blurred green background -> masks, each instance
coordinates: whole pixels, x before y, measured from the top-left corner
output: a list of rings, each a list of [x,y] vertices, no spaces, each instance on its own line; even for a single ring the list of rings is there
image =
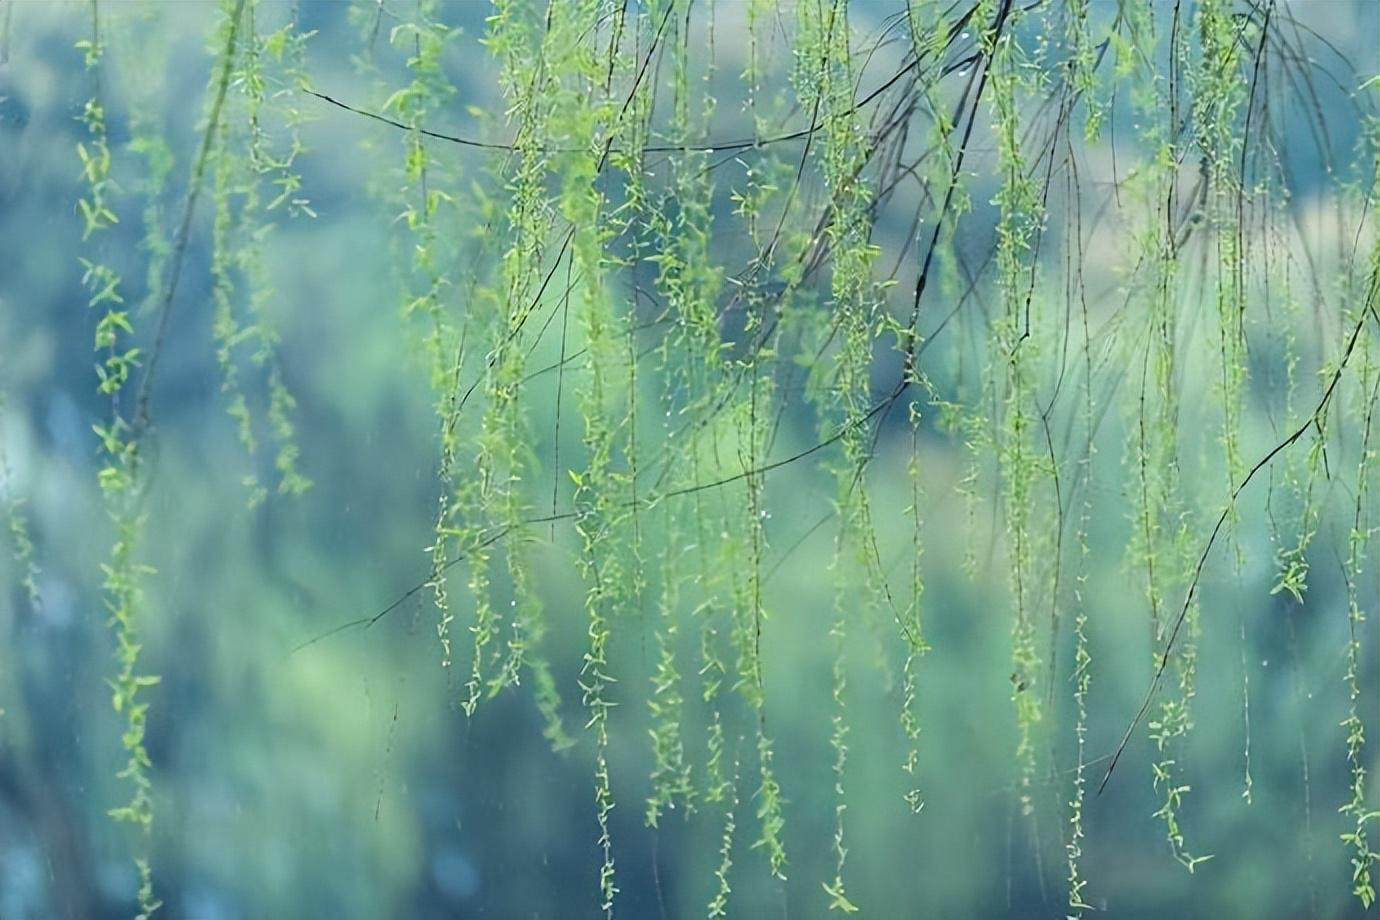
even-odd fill
[[[300,466],[314,488],[250,507],[243,476],[273,474],[243,452],[222,398],[211,329],[208,208],[196,222],[154,398],[153,473],[142,559],[158,570],[147,582],[143,666],[163,679],[147,693],[154,802],[153,876],[166,918],[573,918],[599,915],[592,768],[577,683],[586,625],[571,526],[535,527],[531,555],[552,627],[545,644],[578,744],[553,753],[527,688],[502,692],[467,720],[435,637],[435,613],[423,591],[367,630],[351,629],[293,651],[339,624],[374,614],[426,576],[438,484],[435,410],[417,325],[398,318],[407,241],[387,194],[402,184],[403,133],[295,93],[307,150],[296,162],[315,216],[277,214],[263,254],[285,385],[295,397]],[[93,312],[81,284],[79,113],[94,84],[73,44],[89,31],[89,7],[71,2],[4,2],[0,85],[0,430],[9,482],[33,533],[41,605],[30,605],[12,552],[0,556],[0,919],[131,917],[136,889],[129,830],[105,815],[123,801],[121,719],[109,706],[114,646],[100,599],[100,567],[112,540],[95,479],[98,445],[90,429],[109,409],[96,390]],[[1180,761],[1191,792],[1180,814],[1193,851],[1215,856],[1190,875],[1172,859],[1159,821],[1143,728],[1104,793],[1086,803],[1088,900],[1109,918],[1361,916],[1342,843],[1349,778],[1342,729],[1347,622],[1334,531],[1321,535],[1306,603],[1273,593],[1273,554],[1263,486],[1244,510],[1237,536],[1248,560],[1239,575],[1215,568],[1205,583],[1196,726]],[[859,624],[849,645],[848,895],[870,917],[1063,917],[1064,839],[1072,786],[1072,685],[1061,672],[1041,736],[1035,816],[1018,814],[1010,679],[1010,604],[989,495],[973,512],[958,491],[968,464],[960,438],[927,424],[923,431],[926,655],[919,668],[922,813],[905,806],[894,626],[882,618]],[[770,724],[786,806],[787,882],[771,879],[755,839],[752,721],[732,713],[729,750],[742,758],[731,917],[823,917],[835,819],[829,744],[834,482],[804,462],[775,471],[768,480],[766,676]],[[164,204],[178,214],[203,112],[217,8],[211,2],[101,4],[110,51],[100,90],[107,102],[120,222],[93,244],[124,275],[131,304],[144,298],[138,162],[126,149],[132,104],[165,133],[176,160]],[[612,826],[622,917],[700,917],[715,888],[723,815],[708,808],[643,825],[650,759],[645,694],[655,661],[647,614],[634,611],[613,623]],[[1144,601],[1123,558],[1128,526],[1121,459],[1129,422],[1115,409],[1100,432],[1085,596],[1094,656],[1089,757],[1110,753],[1151,679]],[[388,3],[301,2],[311,85],[373,111],[403,82],[407,50],[388,46],[389,24],[412,13]],[[481,44],[487,4],[444,4],[437,18],[461,29],[444,58],[454,102],[434,116],[440,130],[504,135],[495,68]],[[908,433],[900,414],[880,440],[869,478],[884,562],[908,570]],[[1302,0],[1293,11],[1369,73],[1380,69],[1376,3]],[[718,3],[718,132],[743,135],[741,9]],[[955,243],[985,256],[992,234],[990,159],[975,166],[975,202]],[[1321,166],[1304,164],[1294,182],[1298,210],[1323,226],[1336,203]],[[436,144],[437,174],[456,185],[489,180],[487,154]],[[540,462],[552,455],[552,378],[525,393]],[[1380,726],[1377,619],[1365,625],[1362,714]],[[1352,150],[1360,128],[1338,87],[1321,90],[1336,150]],[[702,764],[705,716],[695,697],[692,632],[685,633],[688,748]],[[805,406],[788,406],[777,451],[784,457],[817,439],[816,420]],[[459,215],[444,247],[460,279],[484,239]],[[1267,386],[1253,380],[1247,457],[1269,446]],[[1252,801],[1243,800],[1243,673],[1250,685]],[[856,3],[854,33],[872,35],[897,9]],[[1185,503],[1208,513],[1221,505],[1220,480],[1203,476]],[[875,242],[892,255],[907,222],[880,220]],[[957,359],[934,351],[936,384],[954,388]],[[1113,256],[1090,251],[1088,273],[1114,285]],[[261,17],[274,28],[293,13],[287,4],[261,3]],[[649,513],[649,558],[659,555],[659,509]],[[716,218],[731,221],[727,178],[716,194]],[[531,366],[555,359],[556,343],[543,341]],[[723,489],[710,502],[741,503],[742,490]],[[371,15],[384,25],[366,56]],[[1138,155],[1123,129],[1122,156]]]

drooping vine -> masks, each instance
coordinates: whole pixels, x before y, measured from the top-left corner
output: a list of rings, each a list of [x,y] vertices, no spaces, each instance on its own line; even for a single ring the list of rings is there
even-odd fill
[[[5,506],[6,526],[11,544],[11,558],[20,575],[19,579],[31,609],[37,611],[41,603],[39,584],[40,572],[36,558],[29,516],[24,507],[25,501],[16,484],[10,459],[4,445],[0,441],[0,498]],[[4,389],[0,389],[0,424],[4,423],[6,416],[7,402]]]
[[[83,238],[92,257],[81,257],[83,285],[88,293],[88,308],[100,311],[93,344],[101,360],[96,366],[99,392],[109,399],[110,413],[106,421],[95,426],[103,454],[98,477],[107,513],[115,534],[107,562],[102,564],[104,603],[115,638],[118,671],[111,683],[113,709],[125,718],[121,740],[127,760],[118,777],[130,787],[130,800],[108,812],[117,821],[132,824],[139,833],[135,862],[138,873],[139,918],[149,918],[161,905],[154,893],[149,849],[153,822],[151,764],[145,742],[149,703],[142,692],[159,684],[159,677],[141,668],[141,621],[145,610],[143,581],[154,570],[138,560],[145,516],[139,506],[139,444],[129,422],[127,385],[140,362],[140,349],[129,342],[134,330],[116,271],[96,253],[104,231],[118,222],[104,99],[99,86],[105,52],[100,6],[92,0],[90,37],[78,43],[87,70],[97,85],[81,116],[87,137],[77,145],[85,187],[77,203],[83,222]]]
[[[471,730],[521,698],[557,756],[539,766],[580,771],[601,912],[638,911],[650,886],[663,913],[739,914],[777,898],[792,911],[898,913],[946,896],[922,877],[885,899],[871,869],[880,801],[896,809],[909,840],[931,841],[930,814],[989,810],[985,789],[953,803],[938,784],[961,769],[945,740],[983,716],[983,685],[1008,715],[972,733],[970,756],[1005,750],[1008,893],[1028,884],[1076,918],[1115,893],[1094,858],[1109,800],[1155,819],[1165,870],[1208,874],[1221,798],[1201,786],[1199,723],[1219,733],[1221,647],[1227,646],[1235,807],[1277,795],[1264,733],[1276,714],[1265,649],[1281,627],[1256,611],[1261,595],[1285,611],[1296,677],[1326,644],[1338,668],[1294,695],[1308,822],[1325,794],[1351,864],[1351,897],[1374,904],[1376,810],[1365,733],[1372,713],[1378,294],[1375,90],[1296,8],[1273,0],[1130,3],[909,0],[885,11],[845,0],[737,3],[497,0],[483,19],[447,0],[358,1],[345,12],[222,0],[206,99],[189,155],[155,105],[167,88],[111,92],[109,64],[136,54],[131,28],[112,51],[94,2],[79,127],[81,276],[98,350],[100,489],[115,534],[102,585],[115,641],[127,804],[111,812],[135,828],[140,915],[153,914],[154,794],[159,745],[149,743],[151,572],[155,373],[190,313],[212,333],[201,359],[222,390],[219,424],[259,524],[270,495],[306,492],[320,407],[306,398],[284,259],[335,212],[371,209],[394,248],[403,346],[430,385],[426,456],[412,496],[431,528],[411,591],[343,627],[372,628],[415,597],[429,600],[441,681]],[[306,122],[317,111],[337,130],[366,129],[363,205],[338,192]],[[0,478],[22,596],[40,608],[34,537],[3,451]],[[336,47],[349,47],[374,103],[325,84]],[[1126,750],[1151,774],[1106,800],[1089,793],[1092,768],[1109,784]],[[1346,709],[1318,720],[1324,679]],[[960,713],[933,689],[966,680]],[[1365,156],[1345,168],[1336,152],[1353,141]],[[1310,613],[1344,596],[1343,620]],[[1016,815],[1033,857],[1017,864]],[[185,67],[169,47],[150,69]],[[119,223],[142,206],[129,247]],[[1001,846],[974,834],[983,859]]]
[[[1354,823],[1340,837],[1351,849],[1353,893],[1367,909],[1378,900],[1371,870],[1380,860],[1380,852],[1372,849],[1370,831],[1380,820],[1380,809],[1371,808],[1366,795],[1365,724],[1360,702],[1363,697],[1361,674],[1363,651],[1362,629],[1367,618],[1360,600],[1359,585],[1377,526],[1373,521],[1373,495],[1377,456],[1380,452],[1375,443],[1377,423],[1375,416],[1380,403],[1380,374],[1372,338],[1368,337],[1357,362],[1357,393],[1361,401],[1358,413],[1363,420],[1354,485],[1354,499],[1343,567],[1346,590],[1348,632],[1345,677],[1349,708],[1341,724],[1345,732],[1350,797],[1338,810]],[[1380,239],[1372,247],[1369,262],[1369,279],[1364,295],[1352,313],[1357,330],[1368,322],[1363,312],[1380,325]],[[1378,178],[1368,197],[1372,208],[1380,198],[1380,126],[1372,122],[1367,136]],[[1355,334],[1349,347],[1357,347]]]

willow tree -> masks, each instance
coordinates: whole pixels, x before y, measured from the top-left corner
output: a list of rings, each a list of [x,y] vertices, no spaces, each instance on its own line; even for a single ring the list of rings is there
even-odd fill
[[[146,582],[139,498],[151,485],[157,374],[171,316],[209,310],[224,407],[240,435],[248,503],[285,501],[309,488],[311,445],[299,445],[262,256],[275,223],[314,218],[306,114],[373,132],[371,198],[397,244],[398,309],[435,397],[434,531],[415,536],[428,566],[400,600],[306,641],[299,652],[377,625],[419,595],[430,599],[436,667],[452,672],[451,701],[477,722],[499,695],[529,697],[551,745],[588,765],[588,837],[603,914],[619,914],[622,871],[615,807],[658,829],[674,817],[710,829],[701,913],[733,915],[735,879],[768,876],[806,910],[891,914],[899,903],[858,897],[849,853],[880,831],[850,820],[861,709],[890,708],[884,776],[897,811],[916,823],[946,790],[926,780],[927,711],[964,705],[965,686],[927,702],[925,672],[949,653],[926,626],[945,615],[926,586],[962,543],[969,575],[995,582],[991,622],[1009,629],[1009,667],[994,676],[1008,696],[1013,839],[1060,847],[1064,913],[1076,918],[1117,893],[1085,867],[1084,840],[1102,790],[1137,783],[1153,788],[1164,852],[1198,880],[1206,871],[1188,763],[1203,670],[1234,675],[1238,769],[1213,776],[1252,801],[1253,699],[1279,686],[1249,638],[1262,616],[1338,622],[1342,709],[1313,705],[1307,718],[1342,725],[1331,752],[1303,749],[1298,797],[1310,797],[1309,768],[1345,770],[1346,799],[1310,802],[1333,835],[1317,858],[1344,863],[1356,902],[1373,905],[1376,817],[1364,728],[1375,718],[1377,580],[1367,564],[1376,528],[1374,417],[1380,385],[1380,83],[1334,47],[1326,29],[1361,9],[1258,2],[910,1],[886,12],[844,0],[727,3],[497,0],[479,39],[450,24],[457,11],[437,1],[350,4],[357,80],[326,86],[296,10],[255,0],[221,2],[198,147],[176,164],[160,129],[131,104],[122,146],[106,129],[107,45],[126,55],[149,20],[92,0],[85,58],[81,274],[98,315],[99,389],[109,397],[99,476],[116,536],[105,571],[131,800],[111,814],[136,825],[141,917],[157,910],[157,868],[146,860],[156,781],[142,736],[158,680],[139,656]],[[775,717],[801,668],[830,691],[814,721],[831,762],[824,772],[783,761]],[[148,310],[130,310],[103,236],[119,193],[144,201]],[[809,538],[832,539],[831,592],[822,618],[773,602],[772,577]],[[785,803],[809,796],[805,775],[832,799],[830,840],[793,829]],[[459,63],[483,51],[503,114],[461,103],[490,89],[459,80]],[[181,290],[191,239],[210,247],[208,303]],[[18,571],[32,567],[23,506],[10,502]],[[138,165],[140,187],[115,189],[108,177],[115,159]],[[548,641],[554,626],[582,620],[583,649]],[[968,509],[961,537],[934,511],[959,497]],[[1203,630],[1226,623],[1237,641],[1209,648]],[[1312,604],[1319,577],[1342,590]],[[583,601],[559,593],[574,577]],[[169,183],[183,196],[163,213]]]

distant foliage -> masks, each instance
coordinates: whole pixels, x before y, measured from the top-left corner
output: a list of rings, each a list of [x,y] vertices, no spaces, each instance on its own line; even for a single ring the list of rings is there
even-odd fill
[[[162,128],[133,105],[122,144],[107,129],[111,60],[136,51],[139,14],[91,0],[90,33],[77,47],[91,91],[80,112],[80,273],[95,319],[96,375],[110,412],[98,427],[101,487],[114,536],[104,576],[130,800],[110,813],[134,826],[141,918],[159,909],[149,851],[155,781],[143,735],[156,683],[140,657],[146,585],[159,575],[141,561],[156,376],[170,312],[206,312],[249,504],[306,492],[313,459],[298,443],[295,400],[280,353],[282,305],[264,267],[279,221],[314,219],[306,114],[391,124],[397,144],[377,147],[372,199],[397,240],[398,310],[435,396],[435,531],[425,536],[438,665],[449,672],[455,704],[474,720],[499,693],[530,695],[552,746],[589,756],[599,904],[608,918],[620,910],[615,808],[638,809],[653,829],[677,809],[712,822],[708,917],[734,916],[732,880],[747,867],[807,888],[812,911],[889,913],[853,893],[849,810],[858,710],[887,707],[903,757],[890,766],[898,812],[925,821],[927,732],[919,713],[924,669],[947,650],[927,636],[927,546],[967,541],[970,572],[1005,588],[1015,823],[1056,812],[1069,917],[1087,916],[1102,881],[1083,867],[1091,791],[1115,778],[1153,787],[1167,852],[1190,872],[1213,857],[1197,846],[1187,760],[1204,669],[1240,669],[1242,757],[1241,794],[1252,797],[1248,570],[1268,562],[1279,601],[1304,606],[1318,565],[1339,569],[1346,588],[1345,711],[1316,714],[1342,723],[1351,797],[1340,806],[1355,898],[1375,903],[1377,810],[1365,734],[1375,718],[1375,565],[1380,387],[1380,84],[1326,50],[1301,3],[910,0],[864,34],[849,0],[730,3],[496,0],[481,43],[450,25],[442,2],[351,3],[361,96],[336,99],[313,89],[312,37],[294,8],[253,0],[222,0],[194,159],[175,164]],[[817,647],[831,707],[815,719],[831,754],[832,868],[810,879],[796,876],[791,855],[806,842],[786,814],[800,772],[783,767],[774,721],[776,644]],[[830,626],[805,636],[795,611],[773,608],[765,588],[788,545],[771,518],[799,499],[776,484],[805,467],[829,482],[833,502],[815,526],[833,537]],[[132,310],[107,237],[125,199],[143,206],[146,309]],[[951,497],[925,446],[940,437],[962,444],[968,534],[935,533],[930,509]],[[491,59],[502,112],[471,108],[473,136],[454,133],[464,98],[453,76],[459,48]],[[0,453],[0,488],[27,597],[41,603],[24,507]],[[1148,669],[1105,670],[1098,621],[1138,622]],[[1105,757],[1087,742],[1097,694],[1129,685],[1139,711],[1109,695],[1125,735]],[[1119,610],[1090,602],[1091,546],[1111,541],[1122,560]],[[905,467],[903,527],[870,489],[882,457]],[[209,240],[209,298],[178,289],[191,237]],[[1205,620],[1240,617],[1240,655],[1201,644]],[[1322,79],[1341,85],[1354,129],[1338,132],[1317,99]],[[1320,176],[1328,220],[1304,226],[1302,168]],[[581,659],[562,661],[547,634],[582,616]],[[579,580],[583,609],[548,609],[550,580]],[[634,784],[614,770],[625,745],[643,745],[648,772]],[[1251,561],[1249,533],[1267,525],[1273,558]],[[1205,578],[1239,588],[1231,605],[1203,598]],[[1150,763],[1120,762],[1137,735]],[[810,418],[806,435],[782,420]]]

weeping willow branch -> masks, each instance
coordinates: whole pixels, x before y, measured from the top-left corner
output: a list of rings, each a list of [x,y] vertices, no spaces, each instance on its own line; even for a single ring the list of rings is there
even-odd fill
[[[152,382],[166,341],[169,320],[183,269],[186,253],[207,167],[210,161],[220,123],[221,114],[236,59],[236,48],[246,0],[237,0],[228,18],[228,31],[220,59],[220,70],[214,85],[214,92],[199,150],[191,174],[183,207],[183,214],[174,240],[168,272],[158,306],[155,334],[136,396],[136,410],[131,429],[131,440],[138,442],[152,423],[150,411]]]
[[[1172,626],[1150,684],[1137,711],[1112,754],[1107,770],[1098,786],[1099,795],[1104,790],[1136,728],[1146,715],[1167,667],[1177,639],[1193,602],[1209,555],[1224,526],[1231,515],[1237,499],[1259,472],[1269,466],[1276,457],[1299,440],[1312,428],[1322,426],[1324,416],[1356,346],[1367,320],[1375,316],[1376,291],[1380,289],[1380,270],[1372,275],[1370,293],[1358,319],[1352,329],[1338,365],[1332,374],[1328,385],[1308,419],[1261,457],[1234,488],[1219,515],[1199,555],[1182,604]]]

